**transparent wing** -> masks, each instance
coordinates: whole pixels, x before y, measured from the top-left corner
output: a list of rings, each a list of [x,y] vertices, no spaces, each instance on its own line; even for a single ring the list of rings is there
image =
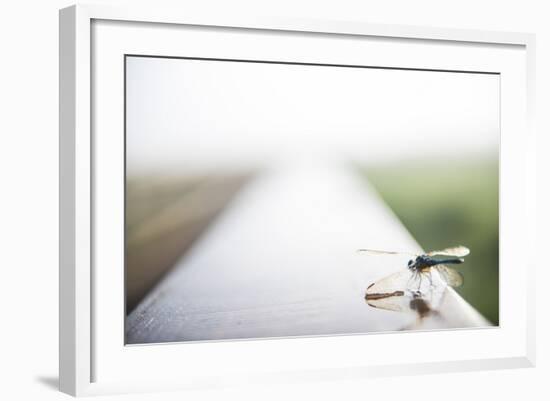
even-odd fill
[[[467,256],[470,252],[470,251],[467,247],[463,246],[455,246],[457,247],[452,247],[441,250],[432,251],[426,254],[426,255],[431,256],[437,256],[435,255],[444,256],[451,256],[462,257]]]
[[[464,280],[462,274],[455,270],[444,265],[438,265],[433,268],[439,273],[442,280],[450,286],[454,287],[458,287],[462,285]]]
[[[391,296],[383,298],[373,299],[367,299],[367,304],[372,307],[391,311],[400,312],[404,312],[410,310],[410,298],[405,296]]]
[[[388,251],[369,249],[358,249],[357,252],[361,252],[373,254],[387,254],[402,255],[419,256],[419,254],[412,253],[408,252]]]
[[[404,294],[404,293],[417,278],[410,270],[404,270],[385,277],[369,285],[366,292],[366,299],[370,301],[370,300],[383,298],[393,296],[399,296]]]

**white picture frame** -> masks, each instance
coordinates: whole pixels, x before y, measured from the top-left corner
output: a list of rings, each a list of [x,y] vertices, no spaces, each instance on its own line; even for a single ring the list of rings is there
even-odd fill
[[[73,395],[88,395],[124,392],[213,387],[252,382],[281,382],[388,375],[535,366],[534,314],[534,269],[535,203],[535,134],[531,126],[534,96],[534,36],[529,34],[383,25],[355,22],[279,19],[237,15],[195,14],[187,12],[134,8],[120,9],[103,6],[79,5],[60,10],[60,390]],[[352,336],[192,344],[172,344],[125,348],[122,336],[115,335],[123,317],[118,308],[112,308],[112,314],[104,313],[106,304],[116,304],[122,301],[121,270],[114,269],[112,278],[93,269],[106,264],[117,266],[120,249],[97,254],[97,242],[112,240],[116,244],[124,229],[117,225],[120,216],[105,216],[103,209],[105,198],[95,194],[108,193],[112,202],[120,202],[117,179],[106,184],[95,179],[104,169],[119,171],[122,161],[117,143],[94,141],[94,129],[115,129],[113,138],[120,138],[121,105],[120,100],[123,69],[110,68],[123,62],[120,56],[127,53],[170,54],[178,50],[177,32],[184,31],[186,26],[214,30],[213,38],[240,32],[241,36],[272,41],[269,49],[255,48],[245,40],[236,48],[223,50],[272,59],[292,35],[325,38],[338,37],[341,42],[360,38],[376,38],[400,45],[401,52],[373,51],[373,66],[497,72],[502,76],[502,113],[501,184],[501,236],[501,326],[493,330],[412,333],[407,335]],[[411,342],[433,346],[433,351],[409,352]],[[449,340],[463,345],[454,350],[439,352]],[[389,344],[395,349],[391,356],[373,351]],[[299,53],[300,47],[285,49],[288,58]],[[353,60],[350,49],[337,56]],[[108,96],[110,104],[98,102],[98,96]],[[100,111],[102,107],[111,111],[109,116]],[[502,243],[516,244],[503,249]],[[218,360],[214,367],[206,361]],[[283,357],[292,354],[295,359]]]

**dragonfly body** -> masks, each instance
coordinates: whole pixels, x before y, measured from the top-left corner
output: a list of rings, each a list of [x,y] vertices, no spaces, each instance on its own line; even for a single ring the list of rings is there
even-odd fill
[[[430,257],[426,255],[420,255],[413,259],[409,260],[408,265],[408,269],[415,271],[424,271],[434,266],[445,264],[459,264],[464,263],[464,259],[460,258],[442,259],[437,259]]]

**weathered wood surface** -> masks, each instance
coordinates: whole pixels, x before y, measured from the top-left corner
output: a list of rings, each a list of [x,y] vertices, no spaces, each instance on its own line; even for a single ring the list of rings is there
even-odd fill
[[[222,176],[178,177],[140,177],[132,180],[127,184],[126,203],[126,263],[125,267],[126,299],[126,309],[128,314],[162,276],[193,243],[203,230],[216,216],[230,200],[247,179],[245,175],[227,174]]]
[[[367,256],[355,253],[361,247],[418,251],[420,247],[379,197],[350,171],[335,166],[304,165],[266,171],[248,184],[200,239],[128,317],[126,331],[128,344],[159,342],[359,333],[412,329],[486,326],[490,324],[453,291],[447,288],[438,295],[437,312],[426,315],[408,307],[410,300],[403,298],[397,300],[405,306],[401,312],[368,305],[364,298],[367,285],[395,272],[406,269],[407,258],[398,256]]]

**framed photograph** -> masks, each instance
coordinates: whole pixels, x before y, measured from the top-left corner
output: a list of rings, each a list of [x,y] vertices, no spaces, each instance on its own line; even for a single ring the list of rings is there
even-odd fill
[[[406,373],[525,367],[534,365],[534,286],[533,279],[535,138],[530,126],[534,79],[534,37],[528,34],[374,25],[368,23],[259,18],[255,16],[182,14],[140,9],[114,9],[102,6],[74,6],[60,11],[60,389],[74,395],[194,388],[237,384],[362,377]]]

